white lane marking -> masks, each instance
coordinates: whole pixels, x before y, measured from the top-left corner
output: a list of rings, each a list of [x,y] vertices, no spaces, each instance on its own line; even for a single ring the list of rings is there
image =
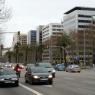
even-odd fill
[[[52,88],[54,86],[50,85],[45,85],[43,86]]]
[[[37,91],[26,86],[20,83],[19,85],[24,88],[33,93],[37,95],[42,95],[44,94],[40,93]]]

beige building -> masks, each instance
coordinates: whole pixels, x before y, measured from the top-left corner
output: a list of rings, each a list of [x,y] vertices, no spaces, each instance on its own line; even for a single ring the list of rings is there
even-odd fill
[[[18,33],[18,32],[14,34],[13,38],[12,47],[14,47],[17,42],[20,42],[21,45],[27,45],[27,34],[22,33],[21,32],[19,36]]]

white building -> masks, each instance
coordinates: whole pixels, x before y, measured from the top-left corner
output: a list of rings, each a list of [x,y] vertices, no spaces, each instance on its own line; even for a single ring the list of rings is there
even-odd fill
[[[64,30],[69,31],[74,30],[75,31],[82,30],[88,27],[87,25],[91,24],[92,22],[93,17],[95,17],[95,8],[83,7],[76,7],[64,13],[65,14],[63,22],[64,28]]]
[[[43,61],[52,62],[53,60],[52,54],[53,56],[52,50],[53,50],[52,46],[56,44],[56,40],[57,36],[61,35],[62,32],[63,34],[63,25],[60,23],[51,23],[49,24],[44,26],[42,32],[42,45],[43,43],[45,47],[46,46],[44,50],[43,49],[43,53],[42,57]]]
[[[43,25],[39,25],[37,28],[36,39],[37,45],[42,45],[42,30],[44,26]]]
[[[73,32],[77,33],[75,39],[74,38],[75,43],[72,45],[76,47],[73,47],[74,50],[69,51],[71,52],[68,53],[72,54],[72,51],[73,51],[74,58],[75,57],[79,57],[81,61],[82,60],[85,66],[86,62],[88,65],[88,63],[92,63],[93,59],[93,48],[94,36],[91,31],[87,31],[90,30],[91,30],[91,25],[94,24],[95,24],[95,8],[83,7],[76,7],[64,13],[65,14],[63,22],[64,30],[68,32],[75,31]]]
[[[45,42],[46,41],[55,33],[63,32],[63,25],[60,23],[51,23],[43,27],[42,36],[42,42]]]

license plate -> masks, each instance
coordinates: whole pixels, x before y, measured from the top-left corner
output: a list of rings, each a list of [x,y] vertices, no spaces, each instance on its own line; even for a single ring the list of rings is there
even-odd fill
[[[11,83],[11,81],[5,81],[5,83]]]
[[[39,80],[49,80],[47,79],[43,79],[45,78],[41,79]]]
[[[5,81],[5,83],[16,83],[13,81]]]

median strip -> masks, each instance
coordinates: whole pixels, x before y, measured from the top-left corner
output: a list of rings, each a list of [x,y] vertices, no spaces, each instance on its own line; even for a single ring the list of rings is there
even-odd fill
[[[33,93],[37,95],[43,95],[43,94],[38,92],[38,91],[32,89],[20,83],[19,85],[24,88]]]

